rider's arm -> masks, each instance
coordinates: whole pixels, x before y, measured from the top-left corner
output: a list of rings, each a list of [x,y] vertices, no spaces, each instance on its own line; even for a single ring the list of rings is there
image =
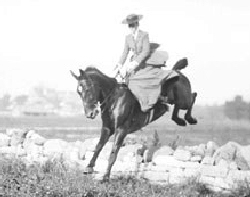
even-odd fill
[[[142,49],[141,53],[137,56],[136,56],[134,60],[138,63],[138,65],[148,56],[150,52],[150,48],[149,37],[147,33],[143,36],[142,45]]]
[[[125,40],[124,50],[120,59],[119,64],[122,65],[125,63],[129,50],[128,42],[127,41],[127,36]]]

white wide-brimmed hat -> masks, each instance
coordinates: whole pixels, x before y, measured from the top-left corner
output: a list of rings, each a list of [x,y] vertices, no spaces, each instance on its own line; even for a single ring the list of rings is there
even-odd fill
[[[141,20],[143,17],[142,15],[132,14],[131,14],[127,16],[126,19],[125,19],[121,22],[124,24],[133,24]]]

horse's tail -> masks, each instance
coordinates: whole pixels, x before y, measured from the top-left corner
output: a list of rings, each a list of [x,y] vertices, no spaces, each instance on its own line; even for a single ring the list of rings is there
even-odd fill
[[[172,69],[173,70],[181,70],[185,68],[186,66],[187,68],[188,62],[187,58],[184,58],[180,60],[175,63]]]

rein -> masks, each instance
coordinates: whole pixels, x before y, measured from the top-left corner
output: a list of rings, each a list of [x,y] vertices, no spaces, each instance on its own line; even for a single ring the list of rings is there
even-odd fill
[[[104,99],[101,103],[100,101],[100,107],[101,107],[105,104],[106,104],[108,100],[114,91],[115,89],[116,88],[112,89],[109,93]],[[106,111],[107,107],[104,107],[101,111],[102,114],[104,111],[105,109]]]
[[[100,107],[104,106],[107,102],[110,97],[115,90],[115,88],[111,89],[111,90],[103,100],[102,102],[99,102],[100,103]],[[94,86],[95,82],[89,77],[88,81],[89,80],[91,84],[90,86],[93,90],[94,94],[96,95]],[[107,108],[107,106],[103,107],[103,109],[101,109],[101,113],[103,113]],[[98,103],[98,100],[99,99],[95,98],[95,102]],[[100,86],[99,88],[101,89]],[[97,105],[96,103],[95,105]]]

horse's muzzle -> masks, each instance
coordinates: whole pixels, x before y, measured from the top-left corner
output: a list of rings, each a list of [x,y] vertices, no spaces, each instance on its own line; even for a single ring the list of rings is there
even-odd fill
[[[93,119],[99,114],[99,110],[97,109],[94,110],[86,113],[85,112],[86,117],[92,119]]]

